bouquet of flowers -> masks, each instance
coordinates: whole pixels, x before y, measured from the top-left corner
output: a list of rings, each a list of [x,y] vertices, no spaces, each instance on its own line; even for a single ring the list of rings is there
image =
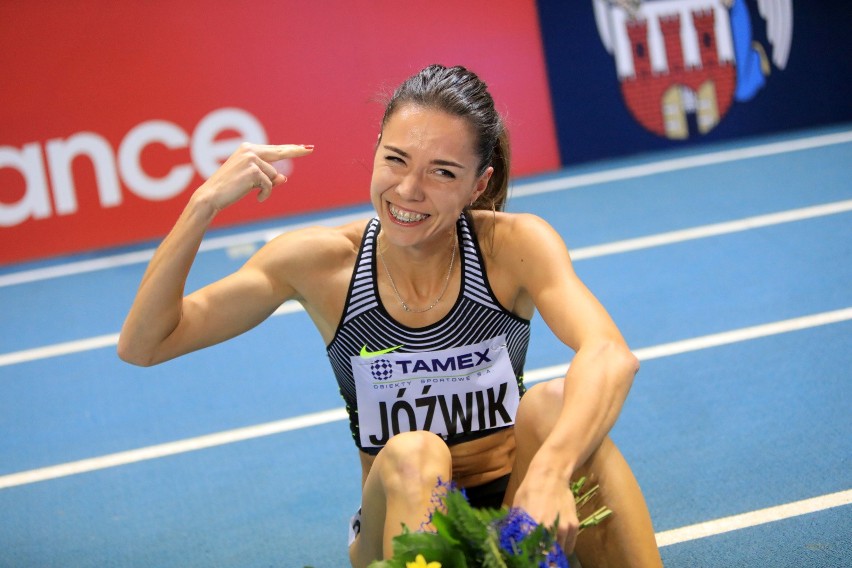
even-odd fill
[[[569,568],[569,563],[560,545],[555,541],[555,525],[549,528],[539,525],[521,509],[475,509],[468,502],[463,491],[455,488],[450,484],[439,483],[439,488],[447,492],[436,499],[440,504],[432,514],[431,521],[436,530],[432,532],[412,532],[405,528],[402,534],[394,538],[394,556],[390,559],[371,563],[371,568]],[[571,485],[578,513],[591,499],[598,489],[597,485],[584,491],[585,477]],[[606,507],[601,507],[580,522],[580,531],[600,523],[613,512]]]

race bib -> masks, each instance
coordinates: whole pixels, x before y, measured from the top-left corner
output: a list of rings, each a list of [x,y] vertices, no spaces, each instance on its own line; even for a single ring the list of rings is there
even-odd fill
[[[393,353],[394,347],[371,353],[364,348],[361,355],[351,358],[357,398],[361,447],[381,447],[396,433],[426,429],[445,438],[512,425],[519,404],[520,394],[503,335],[478,344],[439,351],[420,353]]]

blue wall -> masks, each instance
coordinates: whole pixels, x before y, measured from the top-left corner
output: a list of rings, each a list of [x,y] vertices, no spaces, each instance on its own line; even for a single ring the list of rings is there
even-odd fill
[[[852,3],[847,0],[793,0],[793,30],[789,58],[784,70],[773,66],[763,88],[749,101],[735,101],[714,129],[704,134],[692,130],[686,140],[674,140],[654,134],[642,126],[627,109],[620,88],[613,57],[604,47],[595,22],[592,0],[539,0],[538,5],[550,81],[562,163],[566,165],[669,148],[676,148],[734,138],[852,121]],[[761,43],[771,57],[771,47],[766,38],[766,21],[759,15],[756,0],[744,0],[751,21],[752,39]]]

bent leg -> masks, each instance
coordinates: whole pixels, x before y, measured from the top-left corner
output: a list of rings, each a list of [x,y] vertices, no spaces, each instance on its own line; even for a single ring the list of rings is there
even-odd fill
[[[362,499],[361,531],[350,547],[350,561],[355,568],[366,567],[371,561],[392,557],[392,538],[402,532],[403,525],[414,531],[420,530],[421,526],[427,526],[432,505],[431,501],[439,479],[449,481],[452,474],[451,456],[449,449],[441,438],[429,432],[418,431],[400,434],[391,438],[377,456],[368,475],[363,488]]]
[[[605,504],[615,513],[600,525],[583,531],[577,539],[575,551],[584,568],[609,567],[662,567],[649,512],[640,488],[629,466],[613,442],[607,437],[591,455],[589,459],[573,476],[574,480],[587,476],[586,488],[599,483],[600,488],[595,498],[577,514],[580,520]],[[517,444],[515,463],[506,496],[506,503],[510,504],[518,487],[526,472],[532,459],[555,424],[562,407],[562,380],[555,380],[533,386],[522,398],[516,419],[515,432]]]

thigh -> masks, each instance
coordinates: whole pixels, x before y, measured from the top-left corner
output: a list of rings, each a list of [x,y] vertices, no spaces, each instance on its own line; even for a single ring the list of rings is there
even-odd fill
[[[583,531],[577,539],[575,551],[584,564],[592,567],[599,566],[641,567],[646,568],[662,566],[651,518],[641,489],[630,467],[615,444],[608,436],[581,469],[577,470],[576,477],[587,476],[587,487],[600,486],[597,494],[578,514],[580,521],[604,505],[610,508],[614,513],[600,525]]]

